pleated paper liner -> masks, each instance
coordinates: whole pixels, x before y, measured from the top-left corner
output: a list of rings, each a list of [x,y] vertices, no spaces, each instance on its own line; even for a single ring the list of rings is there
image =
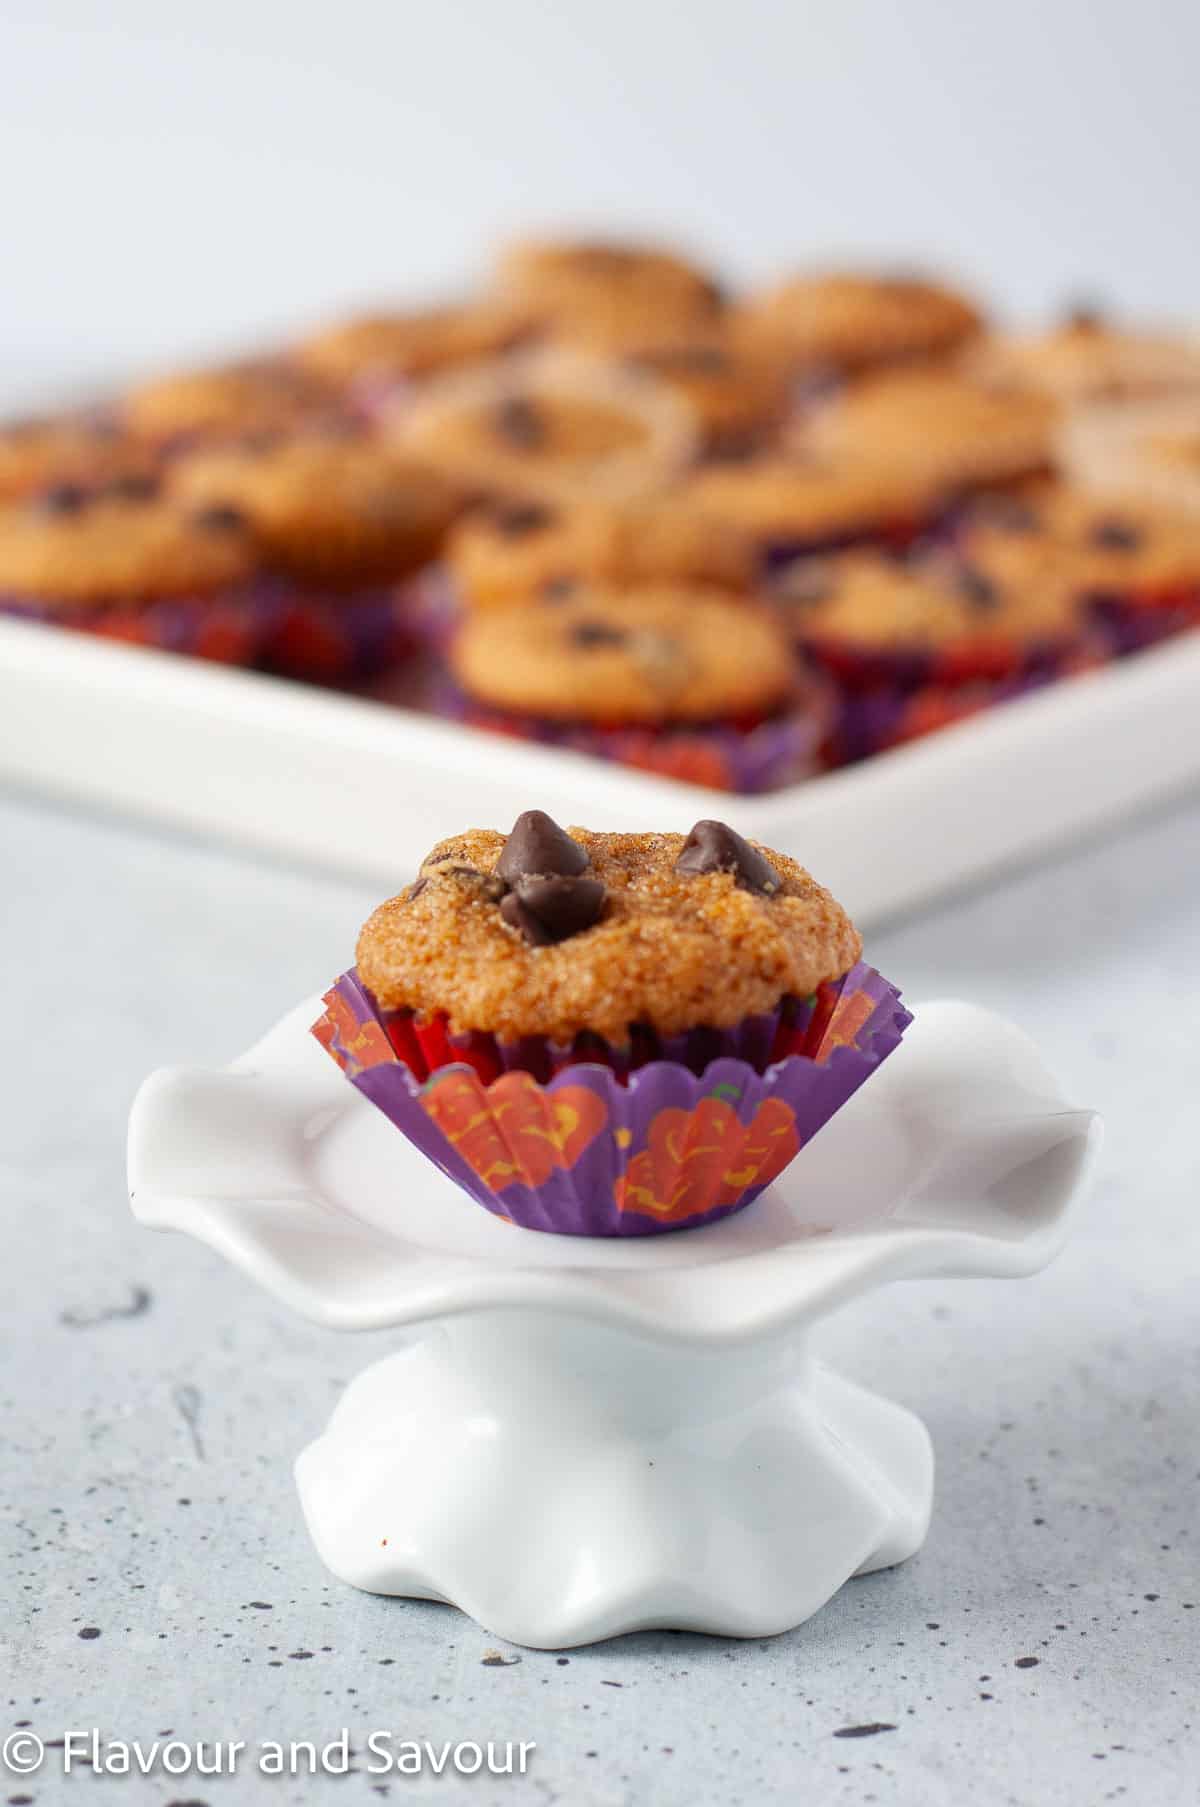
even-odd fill
[[[897,1046],[911,1018],[894,986],[863,962],[807,1000],[790,999],[770,1015],[748,1019],[734,1029],[660,1038],[645,1030],[620,1051],[594,1036],[561,1048],[539,1038],[507,1045],[485,1035],[450,1036],[444,1021],[419,1024],[411,1014],[382,1012],[352,969],[332,986],[313,1032],[352,1083],[435,1165],[488,1211],[523,1228],[591,1236],[647,1235],[712,1222],[750,1204]],[[813,1197],[809,1222],[819,1227],[821,1200]]]
[[[383,585],[342,593],[288,587],[282,598],[278,618],[265,648],[264,663],[272,672],[312,682],[329,683],[364,681],[384,674],[412,651],[416,643],[402,589]]]
[[[94,636],[195,657],[227,665],[259,666],[280,623],[280,597],[274,584],[264,583],[202,596],[159,599],[144,603],[110,602],[65,606],[17,595],[0,595],[0,613]]]

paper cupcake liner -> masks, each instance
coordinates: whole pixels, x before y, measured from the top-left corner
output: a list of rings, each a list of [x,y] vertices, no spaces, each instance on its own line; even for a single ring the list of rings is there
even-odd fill
[[[333,683],[363,680],[380,675],[398,662],[415,644],[400,593],[388,586],[341,594],[287,590],[282,599],[277,620],[263,652],[265,665],[274,673],[313,682]]]
[[[437,712],[501,735],[567,749],[719,791],[752,794],[770,791],[811,776],[818,769],[819,751],[829,722],[822,695],[815,695],[812,704],[745,726],[732,722],[647,726],[611,726],[554,722],[495,709],[471,699],[448,680],[432,685],[430,703]]]
[[[80,606],[9,595],[0,596],[0,613],[106,638],[230,665],[249,666],[261,664],[280,619],[280,596],[274,585],[265,584],[199,597],[161,599],[140,604],[124,602],[99,602]]]
[[[511,1064],[489,1081],[461,1057],[416,1073],[397,1051],[389,1023],[353,970],[343,975],[325,996],[325,1010],[312,1032],[350,1080],[435,1165],[486,1210],[521,1227],[571,1235],[622,1236],[653,1234],[712,1222],[750,1204],[896,1047],[911,1019],[894,986],[862,962],[840,980],[821,987],[815,997],[754,1022],[761,1046],[767,1034],[787,1051],[764,1066],[730,1051],[745,1044],[746,1027],[711,1034],[715,1053],[698,1071],[666,1052],[688,1038],[665,1038],[662,1056],[623,1071],[592,1058],[571,1061],[542,1081],[521,1064]],[[820,1225],[820,1199],[813,1197],[811,1223]]]
[[[1095,593],[1085,599],[1089,614],[1109,643],[1115,655],[1121,657],[1143,650],[1164,640],[1200,627],[1200,586],[1199,582],[1196,587],[1137,593]]]
[[[844,692],[911,692],[932,685],[951,686],[977,682],[1005,682],[1029,678],[1045,681],[1103,661],[1110,649],[1099,634],[1084,632],[1066,639],[1016,641],[999,637],[971,644],[938,648],[915,646],[878,647],[813,635],[801,635],[797,643],[811,663],[831,677]]]

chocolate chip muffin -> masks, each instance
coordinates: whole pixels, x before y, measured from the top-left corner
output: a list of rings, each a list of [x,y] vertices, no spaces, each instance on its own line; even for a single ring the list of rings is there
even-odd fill
[[[323,435],[310,433],[263,446],[204,449],[179,458],[172,469],[171,490],[193,508],[232,506],[245,517],[268,567],[300,582],[340,590],[401,578],[428,561],[437,552],[458,509],[458,493],[448,480],[394,446],[369,435]]]
[[[539,502],[517,502],[477,511],[457,526],[447,548],[447,564],[460,602],[467,608],[485,608],[515,600],[561,597],[576,589],[596,584],[615,587],[696,582],[736,590],[750,590],[756,577],[754,544],[731,524],[711,516],[681,498],[665,497],[630,503],[581,502],[559,507]]]
[[[705,587],[661,586],[624,590],[595,587],[560,601],[493,608],[467,620],[457,636],[450,659],[456,677],[467,693],[483,702],[545,718],[610,724],[697,721],[768,714],[788,695],[793,682],[786,641],[774,616],[760,606]]]
[[[0,501],[13,500],[67,484],[91,491],[121,480],[150,480],[157,464],[146,447],[122,432],[115,422],[103,414],[37,417],[0,424]]]
[[[129,390],[120,402],[119,417],[127,432],[156,446],[170,447],[200,439],[235,439],[245,435],[294,432],[337,412],[338,394],[328,383],[281,358],[265,358],[220,366],[182,371],[148,381]]]
[[[1041,394],[1067,406],[1096,401],[1142,399],[1188,391],[1200,394],[1200,344],[1177,333],[1130,328],[1107,318],[1091,307],[1072,309],[1062,321],[1043,332],[996,334],[973,346],[963,366],[972,377],[991,386]]]
[[[498,295],[548,325],[587,324],[594,330],[621,331],[628,334],[694,328],[713,320],[723,304],[718,286],[709,274],[675,252],[652,247],[600,241],[525,240],[506,247],[497,262],[495,282]]]
[[[509,835],[470,829],[437,845],[414,884],[374,912],[358,939],[358,964],[331,987],[313,1034],[370,1102],[470,1197],[512,1225],[566,1234],[643,1235],[708,1222],[750,1203],[895,1047],[910,1019],[894,987],[860,960],[861,941],[842,908],[801,866],[710,818],[697,821],[688,835],[566,832],[541,810],[520,816]]]
[[[906,371],[879,373],[849,388],[814,413],[805,430],[804,443],[818,454],[846,462],[888,466],[905,473],[912,482],[947,496],[966,489],[1014,480],[1045,470],[1052,463],[1056,405],[1039,395],[996,391],[947,372]]]
[[[752,536],[766,562],[775,564],[801,554],[878,540],[902,546],[932,517],[938,493],[922,474],[899,461],[858,459],[801,449],[790,454],[715,465],[697,472],[680,490],[691,506]]]
[[[848,971],[860,957],[862,941],[839,904],[792,859],[750,843],[717,824],[698,824],[692,834],[601,834],[573,827],[565,835],[542,811],[520,817],[511,835],[474,829],[445,840],[426,858],[416,884],[372,913],[358,940],[357,972],[382,1009],[445,1017],[451,1032],[484,1031],[506,1042],[537,1035],[564,1044],[585,1031],[622,1046],[636,1023],[667,1037],[700,1026],[727,1029],[749,1016],[775,1011],[785,996],[806,997]]]
[[[1122,501],[1200,518],[1200,390],[1194,396],[1175,396],[1136,402],[1098,403],[1070,410],[1058,435],[1057,454],[1064,478],[1084,489]]]
[[[784,629],[764,605],[713,588],[658,585],[629,589],[594,587],[561,600],[509,604],[470,615],[455,636],[448,658],[456,685],[442,699],[447,712],[491,731],[570,749],[717,790],[763,792],[807,776],[814,769],[825,724],[827,703],[821,689],[797,669]]]
[[[299,342],[294,358],[305,369],[341,388],[392,384],[405,379],[417,379],[468,364],[491,359],[515,347],[529,332],[528,317],[511,305],[487,300],[417,310],[370,313],[335,322]]]
[[[925,359],[951,353],[980,331],[981,315],[970,300],[948,287],[916,275],[836,272],[794,276],[761,296],[751,298],[745,309],[743,330],[747,338],[771,346],[788,357],[795,368],[853,372],[897,360]]]
[[[269,589],[257,581],[258,556],[244,519],[229,508],[188,510],[139,486],[126,485],[89,494],[75,486],[59,486],[33,500],[0,506],[0,607],[5,613],[231,663],[256,662],[275,623],[275,600]]]
[[[692,458],[696,443],[695,415],[681,399],[653,379],[594,360],[561,353],[513,359],[433,382],[393,419],[397,440],[419,458],[481,494],[561,501],[593,496],[626,497],[645,494],[657,488]]]

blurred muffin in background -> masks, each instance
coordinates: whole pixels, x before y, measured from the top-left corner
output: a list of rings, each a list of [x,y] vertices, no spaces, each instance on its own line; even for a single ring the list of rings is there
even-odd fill
[[[1071,311],[1061,323],[1041,333],[991,335],[972,348],[963,360],[966,373],[990,385],[1042,394],[1064,404],[1165,395],[1188,389],[1200,394],[1200,342],[1175,334],[1134,329],[1112,322],[1095,309],[1079,308]]]
[[[800,676],[785,633],[774,613],[757,602],[706,586],[658,584],[627,589],[598,585],[555,602],[519,603],[469,614],[452,643],[449,663],[455,686],[442,699],[448,713],[503,734],[561,746],[722,789],[761,791],[804,775],[813,768],[826,723],[820,692]]]
[[[249,435],[295,432],[338,413],[340,404],[336,390],[316,374],[298,369],[282,358],[265,358],[219,366],[181,371],[148,381],[127,391],[119,405],[119,418],[128,433],[169,451],[204,440],[232,440]]]
[[[535,502],[503,504],[471,514],[452,532],[447,551],[447,566],[460,602],[469,609],[489,608],[517,600],[561,596],[591,584],[631,586],[652,583],[706,583],[721,588],[748,590],[754,584],[757,564],[753,543],[733,525],[708,515],[681,498],[668,497],[623,503],[582,502],[560,507]]]
[[[496,261],[494,287],[501,299],[526,311],[546,328],[584,327],[593,332],[658,335],[703,328],[721,312],[722,294],[712,275],[675,252],[653,246],[597,240],[526,239],[506,246]]]
[[[334,322],[309,336],[296,346],[293,356],[300,367],[366,401],[404,382],[493,358],[515,347],[529,332],[529,317],[512,306],[491,299],[432,308],[369,313]]]
[[[0,426],[0,501],[14,499],[63,485],[77,485],[89,491],[121,479],[153,479],[156,461],[146,447],[122,432],[114,422],[102,415],[77,414],[14,420]]]
[[[1140,402],[1098,403],[1072,410],[1060,428],[1056,449],[1064,477],[1086,489],[1200,517],[1200,388],[1192,395],[1178,395]]]
[[[1044,571],[1022,584],[1003,585],[944,548],[901,560],[861,551],[795,565],[778,586],[777,598],[807,659],[831,679],[841,700],[829,744],[833,764],[853,761],[957,720],[1051,680],[1105,662],[1108,646],[1092,628],[1083,600],[1056,572]]]
[[[186,508],[153,492],[153,486],[140,479],[89,492],[69,484],[46,490],[38,498],[0,506],[0,608],[6,613],[154,647],[240,665],[257,662],[277,621],[274,593],[260,581],[257,549],[243,517],[229,508]]]
[[[1125,653],[1200,624],[1200,517],[1127,498],[1107,497],[1059,483],[1046,483],[1016,496],[980,497],[956,522],[955,544],[958,558],[997,593],[1015,596],[1051,585],[1066,589],[1106,631],[1116,652]]]
[[[269,445],[200,450],[178,459],[171,470],[172,491],[194,507],[234,507],[247,522],[267,570],[282,579],[280,624],[267,651],[267,664],[290,674],[329,680],[372,676],[392,664],[409,645],[405,600],[394,587],[436,555],[459,508],[459,494],[444,476],[412,460],[396,447],[366,433],[308,434]]]
[[[681,487],[680,495],[693,507],[751,537],[765,566],[772,567],[801,555],[862,542],[879,541],[898,546],[908,543],[932,517],[937,493],[923,475],[912,470],[903,458],[850,458],[798,451],[793,454],[717,464],[700,471]]]
[[[740,330],[747,342],[769,347],[789,360],[795,370],[823,370],[851,373],[894,361],[937,358],[956,351],[982,329],[982,316],[972,301],[955,290],[921,276],[904,273],[875,275],[845,271],[795,275],[769,290],[749,298],[740,313]]]
[[[853,464],[859,461],[902,468],[915,483],[948,498],[960,491],[1010,481],[1047,470],[1052,461],[1057,412],[1055,404],[1042,395],[993,390],[947,371],[909,369],[877,373],[844,390],[810,415],[801,428],[800,443],[818,454]]]
[[[401,446],[481,496],[509,496],[557,501],[586,497],[633,497],[657,490],[694,458],[698,440],[694,410],[670,388],[643,374],[563,350],[520,355],[434,380],[385,422]]]

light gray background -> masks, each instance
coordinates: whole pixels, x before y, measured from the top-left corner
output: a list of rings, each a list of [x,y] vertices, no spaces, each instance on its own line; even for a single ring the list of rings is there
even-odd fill
[[[965,0],[449,0],[108,0],[8,0],[0,10],[0,190],[3,194],[0,384],[6,393],[37,395],[46,379],[87,381],[304,322],[333,304],[395,293],[429,294],[479,270],[495,232],[540,223],[616,223],[677,236],[746,277],[831,252],[946,263],[1012,306],[1040,311],[1083,289],[1141,309],[1200,315],[1200,236],[1195,229],[1200,9],[1185,0]]]

